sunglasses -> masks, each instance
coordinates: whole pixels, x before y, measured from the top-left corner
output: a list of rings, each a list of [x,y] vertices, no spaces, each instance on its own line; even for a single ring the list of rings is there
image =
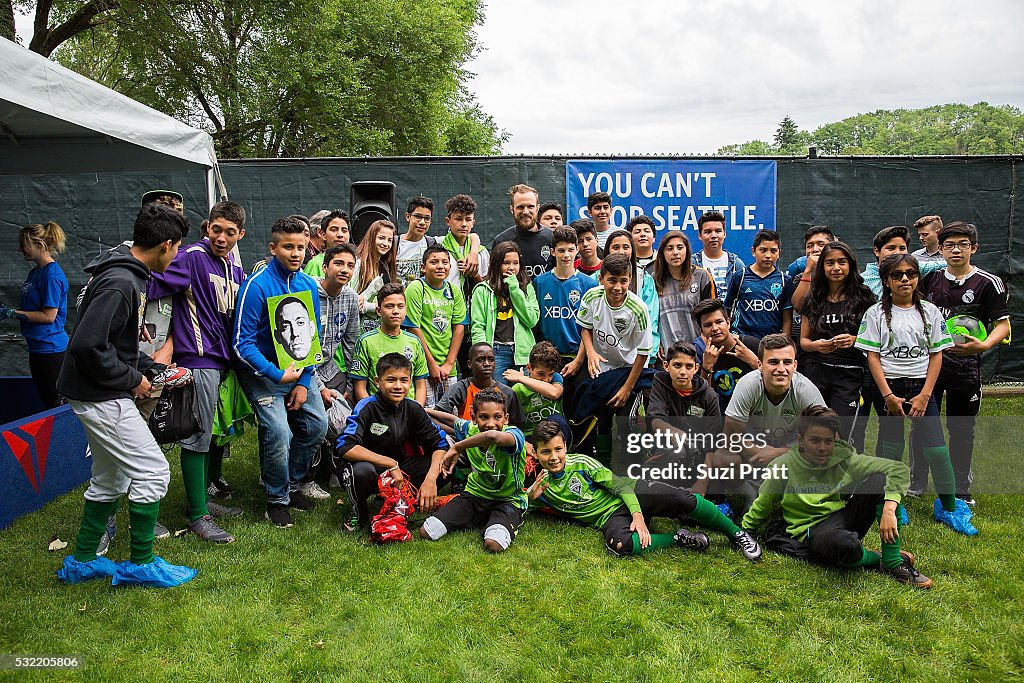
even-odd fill
[[[894,280],[901,281],[905,280],[909,281],[918,278],[919,274],[919,270],[908,270],[896,271],[890,274],[890,278]]]

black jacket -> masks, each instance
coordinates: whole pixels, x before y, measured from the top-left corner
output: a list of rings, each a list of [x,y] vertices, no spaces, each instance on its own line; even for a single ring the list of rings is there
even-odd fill
[[[647,413],[648,419],[655,418],[663,419],[671,425],[683,428],[686,423],[690,423],[690,427],[706,431],[715,431],[721,419],[718,397],[707,381],[698,374],[693,377],[694,390],[687,396],[681,396],[674,388],[669,374],[665,371],[659,371],[654,378]]]
[[[57,384],[58,391],[67,398],[82,401],[101,401],[132,397],[130,391],[141,382],[144,373],[152,374],[163,370],[165,366],[154,363],[152,359],[139,351],[140,316],[145,303],[143,293],[150,275],[149,269],[131,254],[128,245],[121,245],[100,255],[84,269],[93,277],[87,285]]]
[[[429,459],[436,450],[448,451],[449,446],[445,435],[432,421],[422,406],[414,400],[406,398],[397,406],[382,398],[379,393],[359,401],[347,421],[344,431],[337,439],[335,451],[338,456],[343,456],[356,445],[361,446],[379,455],[394,458],[400,462],[409,457],[425,457]]]

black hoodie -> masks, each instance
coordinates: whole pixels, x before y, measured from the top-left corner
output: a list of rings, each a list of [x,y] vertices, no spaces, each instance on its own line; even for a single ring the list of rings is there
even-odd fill
[[[132,397],[130,391],[140,383],[144,374],[162,371],[165,367],[139,351],[140,314],[144,306],[144,297],[139,293],[145,291],[150,275],[150,270],[130,253],[130,246],[123,244],[101,254],[84,269],[93,278],[87,285],[57,384],[58,391],[67,398],[80,401],[101,401]]]
[[[667,371],[659,371],[654,378],[647,412],[648,418],[660,418],[682,429],[685,422],[691,422],[690,427],[707,432],[718,431],[721,414],[717,395],[706,380],[698,374],[693,377],[693,391],[684,397],[673,387],[671,378]]]

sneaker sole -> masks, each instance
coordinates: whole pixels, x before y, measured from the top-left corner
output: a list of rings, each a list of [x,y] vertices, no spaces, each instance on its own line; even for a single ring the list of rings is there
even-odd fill
[[[272,521],[269,515],[269,513],[265,513],[264,518],[277,528],[285,529],[294,527],[294,523],[290,523],[285,525],[280,525]]]

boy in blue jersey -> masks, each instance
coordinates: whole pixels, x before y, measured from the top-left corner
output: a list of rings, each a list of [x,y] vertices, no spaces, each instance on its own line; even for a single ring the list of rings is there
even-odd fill
[[[244,281],[240,288],[233,334],[233,348],[238,360],[237,373],[240,384],[255,412],[259,426],[261,473],[268,499],[265,517],[278,528],[290,528],[293,524],[289,509],[310,510],[316,504],[298,490],[314,453],[327,433],[327,417],[319,387],[313,383],[314,366],[297,369],[294,363],[284,369],[277,367],[267,299],[274,296],[306,290],[311,294],[317,331],[321,337],[319,295],[316,281],[300,271],[307,246],[306,225],[297,219],[289,217],[276,220],[271,229],[270,259],[266,267]]]
[[[595,279],[578,271],[574,265],[578,250],[576,230],[568,227],[561,227],[553,230],[552,251],[555,261],[555,268],[537,277],[534,282],[540,308],[540,330],[542,338],[553,343],[561,356],[568,362],[576,357],[581,340],[579,326],[576,322],[576,315],[584,294],[599,284]]]
[[[448,422],[454,428],[458,441],[448,450],[442,461],[442,472],[449,475],[460,456],[464,455],[472,469],[463,492],[458,495],[425,521],[420,531],[420,538],[437,541],[451,531],[483,526],[484,549],[493,553],[503,552],[509,548],[522,521],[522,516],[528,505],[527,496],[524,488],[526,456],[525,437],[520,429],[508,426],[508,416],[504,395],[494,388],[481,391],[474,397],[472,408],[473,421],[456,418]]]
[[[748,335],[759,338],[781,332],[788,337],[791,332],[792,308],[789,301],[788,277],[776,265],[781,253],[781,241],[776,231],[762,230],[755,236],[752,251],[754,262],[730,282],[724,303],[732,311],[733,331],[741,335]]]
[[[695,266],[704,268],[712,274],[717,292],[726,292],[734,277],[738,277],[745,267],[743,260],[733,253],[723,249],[726,236],[726,220],[723,212],[711,210],[704,213],[698,220],[698,237],[704,248],[692,254],[692,261]]]

